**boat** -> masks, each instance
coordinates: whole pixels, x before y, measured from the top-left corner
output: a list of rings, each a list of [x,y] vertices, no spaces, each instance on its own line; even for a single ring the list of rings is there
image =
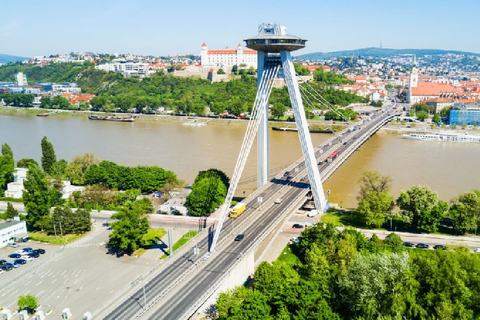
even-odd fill
[[[181,123],[184,125],[195,126],[202,126],[206,124],[206,122],[198,122],[198,119],[194,119],[194,120]]]
[[[101,120],[108,121],[127,122],[133,122],[138,118],[134,116],[104,116],[90,115],[88,118],[91,120]]]
[[[36,114],[36,116],[41,117],[45,117],[49,116],[49,113],[39,113],[41,114]]]
[[[415,133],[410,134],[404,134],[401,136],[405,139],[408,139],[428,141],[454,142],[463,142],[476,143],[480,143],[480,136],[474,136],[466,134],[462,135],[463,134],[445,133],[435,133],[427,134]]]
[[[272,127],[272,130],[279,131],[283,131],[298,132],[298,130],[297,128],[281,127]],[[309,132],[312,133],[334,133],[334,131],[330,129],[326,129],[322,130],[318,129],[309,129]]]

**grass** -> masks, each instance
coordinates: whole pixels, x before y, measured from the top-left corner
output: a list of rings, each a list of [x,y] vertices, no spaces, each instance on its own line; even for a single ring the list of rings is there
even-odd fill
[[[173,250],[174,252],[176,251],[182,246],[186,243],[197,234],[198,234],[198,231],[189,231],[180,238],[173,246]],[[159,259],[164,259],[168,256],[170,255],[170,248],[169,250]]]
[[[293,245],[289,244],[284,248],[284,249],[278,258],[277,261],[284,263],[291,266],[296,265],[302,265],[301,261],[300,260],[297,255],[294,254],[292,249]]]
[[[165,229],[161,228],[149,228],[146,234],[142,237],[142,242],[145,244],[140,248],[138,249],[133,252],[133,255],[139,257],[143,255],[149,248],[160,240],[167,232]]]
[[[80,234],[70,234],[64,235],[62,238],[59,234],[55,239],[55,235],[47,235],[46,232],[40,231],[37,232],[33,232],[29,233],[29,239],[35,241],[43,242],[52,244],[57,245],[64,245],[72,242],[85,236],[88,233]]]
[[[360,228],[368,228],[362,221],[357,218],[355,211],[333,210],[329,210],[329,212],[325,214],[321,217],[321,221],[325,223],[332,223],[334,226]]]

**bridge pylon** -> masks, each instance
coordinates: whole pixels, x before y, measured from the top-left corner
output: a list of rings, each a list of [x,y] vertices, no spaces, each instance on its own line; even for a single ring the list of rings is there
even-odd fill
[[[247,158],[252,146],[256,134],[257,138],[257,184],[259,188],[265,185],[269,179],[268,174],[269,170],[268,151],[268,102],[275,78],[281,78],[286,82],[298,131],[299,138],[314,201],[318,211],[323,212],[329,207],[325,197],[307,122],[298,82],[296,76],[291,52],[305,47],[306,39],[286,34],[286,27],[276,24],[269,24],[263,23],[258,28],[258,35],[244,40],[247,47],[256,50],[258,63],[257,72],[257,93],[254,105],[237,163],[233,174],[225,203],[222,208],[222,212],[209,251],[214,251],[224,221],[228,213],[233,194],[237,186]]]

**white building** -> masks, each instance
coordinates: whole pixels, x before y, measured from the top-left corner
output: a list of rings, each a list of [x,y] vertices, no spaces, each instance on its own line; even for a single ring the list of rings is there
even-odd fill
[[[0,223],[0,247],[6,247],[7,243],[11,243],[16,241],[20,238],[27,236],[26,222],[15,219],[13,220],[8,220]]]
[[[227,48],[222,50],[208,50],[206,43],[203,43],[201,49],[201,63],[202,67],[226,68],[229,67],[244,65],[248,68],[252,67],[257,69],[257,52],[254,50],[246,49],[242,49],[241,44],[238,44],[237,49],[231,49]]]
[[[8,197],[17,199],[22,198],[23,194],[24,187],[23,185],[23,181],[26,180],[27,176],[28,169],[26,168],[15,168],[15,171],[13,175],[15,181],[7,184],[7,189],[4,194],[5,194],[5,197]]]
[[[17,86],[21,87],[28,86],[27,79],[26,75],[21,72],[20,72],[16,74],[15,77],[17,85]]]
[[[141,78],[150,74],[156,72],[151,69],[148,63],[130,62],[116,62],[114,63],[108,63],[96,66],[95,68],[99,70],[103,70],[109,72],[121,73],[125,77],[134,76],[138,76]]]
[[[64,181],[62,181],[63,187],[61,191],[62,195],[62,199],[68,199],[74,192],[78,191],[82,192],[85,188],[86,187],[80,186],[71,185],[71,182],[67,180]]]
[[[73,94],[77,94],[81,93],[81,88],[79,87],[74,83],[64,83],[62,84],[52,84],[52,95],[59,95],[65,93]]]

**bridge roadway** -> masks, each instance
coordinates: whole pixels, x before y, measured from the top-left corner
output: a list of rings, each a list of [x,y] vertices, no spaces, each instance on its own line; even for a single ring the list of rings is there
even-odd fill
[[[226,219],[223,231],[220,237],[216,252],[208,254],[208,245],[212,235],[212,230],[205,230],[178,251],[156,271],[144,279],[144,283],[126,299],[122,297],[114,297],[115,302],[94,313],[95,319],[138,319],[142,318],[155,319],[187,319],[211,296],[229,274],[229,270],[243,257],[254,250],[283,219],[305,201],[309,186],[307,181],[304,161],[300,160],[291,165],[287,174],[273,178],[267,185],[253,193],[245,199],[246,211],[236,219]],[[317,148],[315,153],[319,162],[319,169],[323,182],[363,143],[382,126],[396,116],[391,105],[382,112],[376,113],[360,125],[352,127],[333,137]],[[332,151],[339,151],[339,157],[328,164],[325,160]],[[236,243],[232,238],[238,233],[244,233],[246,238]],[[195,255],[192,249],[195,244],[200,250],[201,254]],[[279,205],[273,202],[278,198],[283,199]],[[260,195],[263,199],[262,204],[256,201]],[[128,296],[129,292],[123,294]]]

